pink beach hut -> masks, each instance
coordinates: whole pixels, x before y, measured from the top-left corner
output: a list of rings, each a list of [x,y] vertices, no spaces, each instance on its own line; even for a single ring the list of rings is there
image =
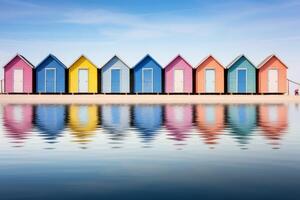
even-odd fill
[[[32,93],[33,83],[33,70],[34,66],[25,58],[21,55],[18,54],[4,66],[4,89],[6,93]]]
[[[31,131],[32,127],[33,110],[33,106],[31,105],[4,105],[3,118],[5,130],[7,131],[9,137],[14,139],[19,142],[20,142],[27,138],[30,131]]]
[[[191,65],[180,55],[177,55],[165,68],[165,92],[168,93],[192,93],[193,91],[193,69]]]
[[[188,136],[188,131],[192,128],[193,118],[193,106],[191,105],[166,105],[165,110],[165,123],[166,129],[170,132],[169,136],[170,136],[172,140],[180,141],[184,141]]]

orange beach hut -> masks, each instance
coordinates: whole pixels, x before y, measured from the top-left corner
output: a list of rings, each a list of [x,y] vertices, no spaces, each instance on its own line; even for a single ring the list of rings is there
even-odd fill
[[[287,93],[287,66],[275,55],[271,55],[261,62],[261,63],[258,67],[259,71],[258,76],[259,82],[258,89],[259,93],[280,93],[282,94]]]
[[[210,55],[204,59],[196,68],[196,93],[224,93],[224,67],[211,55]]]

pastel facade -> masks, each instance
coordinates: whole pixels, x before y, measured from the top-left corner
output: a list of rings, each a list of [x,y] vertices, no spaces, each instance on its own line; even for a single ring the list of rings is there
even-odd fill
[[[32,93],[33,91],[33,69],[34,67],[26,58],[19,54],[18,54],[10,61],[4,67],[4,91],[7,93]]]
[[[224,130],[225,126],[225,110],[223,105],[219,104],[210,104],[212,105],[204,104],[200,104],[196,106],[196,124],[202,137],[203,137],[206,144],[217,144],[217,140],[222,131]]]
[[[191,105],[176,105],[178,106],[170,105],[166,105],[165,108],[165,124],[166,128],[170,131],[170,135],[173,140],[182,141],[187,137],[186,133],[192,128],[193,122],[193,106]]]
[[[133,92],[136,93],[162,93],[163,90],[162,85],[162,69],[161,65],[156,62],[150,55],[146,55],[145,57],[134,66],[133,71],[134,83],[134,87]]]
[[[31,105],[13,105],[7,104],[9,105],[4,105],[3,114],[3,119],[4,125],[8,133],[9,137],[13,138],[15,140],[22,141],[26,139],[30,133],[32,129],[33,125],[32,123],[33,119],[33,106]]]
[[[102,92],[105,93],[129,93],[130,91],[130,68],[117,56],[115,56],[107,62],[101,69],[101,80]]]
[[[268,57],[257,67],[259,68],[258,75],[259,82],[258,83],[258,92],[261,93],[283,93],[281,94],[287,93],[287,67],[276,55],[272,55]]]
[[[165,92],[168,93],[192,93],[193,91],[193,70],[192,66],[181,56],[179,55],[173,59],[165,68]]]
[[[69,93],[97,93],[98,91],[98,68],[88,59],[84,56],[83,55],[79,58],[70,66],[69,71],[69,76],[68,74],[69,80]]]
[[[224,74],[225,70],[223,66],[212,56],[210,55],[199,64],[196,69],[196,93],[224,93]]]
[[[38,64],[35,71],[36,75],[36,92],[39,93],[65,93],[66,91],[66,75],[67,69],[65,65],[53,55],[49,54],[39,65]]]

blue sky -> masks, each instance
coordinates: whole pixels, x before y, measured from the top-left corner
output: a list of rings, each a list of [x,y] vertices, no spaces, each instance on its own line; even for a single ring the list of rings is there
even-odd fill
[[[48,53],[53,53],[68,66],[83,53],[99,66],[107,62],[115,53],[131,66],[138,62],[145,54],[150,53],[164,66],[179,53],[185,57],[194,66],[209,54],[213,54],[225,66],[239,54],[245,54],[256,64],[260,63],[269,54],[276,53],[289,67],[289,77],[300,82],[300,1],[295,0],[227,1],[218,0],[212,1],[186,0],[165,0],[137,1],[133,0],[87,1],[82,0],[64,1],[53,0],[48,2],[36,0],[0,0],[0,65],[2,66],[18,52],[30,60],[34,64],[38,64]]]

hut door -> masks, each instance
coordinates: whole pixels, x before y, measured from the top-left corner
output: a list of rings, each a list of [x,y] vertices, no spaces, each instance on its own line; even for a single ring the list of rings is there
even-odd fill
[[[240,93],[246,93],[246,84],[247,80],[246,77],[247,73],[246,69],[238,69],[237,72],[237,92]]]
[[[23,69],[15,69],[14,71],[13,84],[14,82],[13,91],[16,93],[22,93],[23,91]]]
[[[111,72],[111,92],[114,93],[119,93],[120,91],[120,69],[112,69]]]
[[[177,93],[183,93],[184,91],[184,71],[182,70],[175,70],[174,73],[174,92]]]
[[[215,70],[213,69],[206,69],[205,72],[205,84],[206,92],[209,93],[214,93],[215,91]]]
[[[45,69],[45,92],[50,93],[51,93],[55,92],[56,72],[56,70],[54,69]]]
[[[143,69],[142,74],[142,91],[145,93],[149,93],[153,92],[153,69],[149,68],[147,69]]]
[[[88,91],[88,70],[86,69],[79,69],[78,76],[78,80],[79,92],[82,93],[87,93]]]
[[[276,69],[270,69],[268,72],[268,92],[275,93],[279,92],[278,91],[278,70]]]

